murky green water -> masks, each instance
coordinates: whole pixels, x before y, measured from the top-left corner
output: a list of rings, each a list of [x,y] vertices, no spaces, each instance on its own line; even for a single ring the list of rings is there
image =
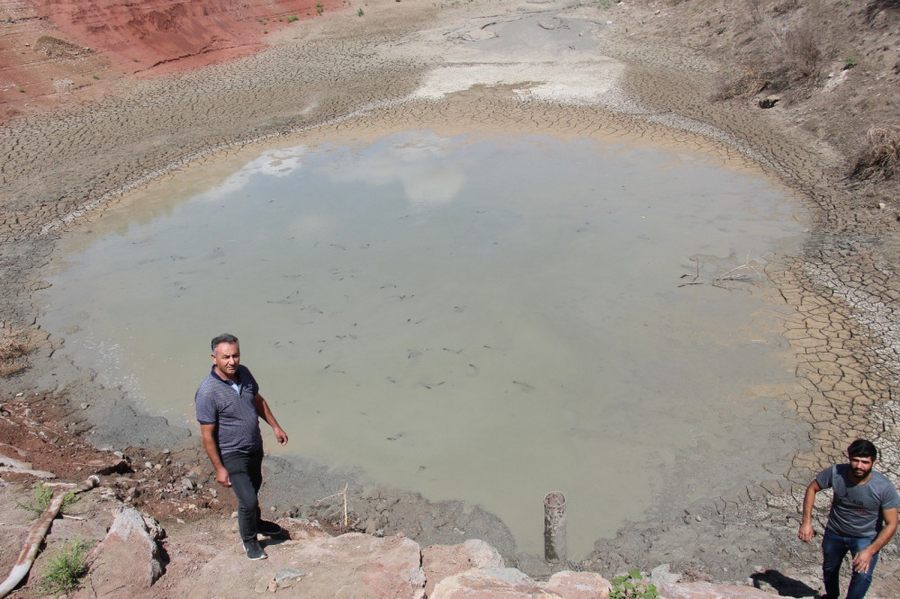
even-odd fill
[[[774,251],[791,252],[803,231],[793,216],[798,207],[767,181],[693,155],[626,145],[522,136],[499,140],[439,137],[427,132],[406,132],[367,145],[279,150],[266,153],[218,186],[176,205],[143,205],[140,223],[113,214],[78,237],[51,277],[42,325],[67,337],[66,354],[175,420],[190,419],[194,389],[208,369],[208,338],[226,330],[241,337],[243,356],[292,439],[289,449],[338,465],[360,467],[377,482],[421,491],[430,498],[464,498],[497,513],[509,524],[523,550],[541,553],[542,497],[548,490],[561,489],[568,497],[570,556],[581,557],[599,536],[611,534],[628,518],[638,519],[660,493],[682,500],[710,496],[743,482],[768,478],[762,463],[786,459],[796,441],[777,401],[753,394],[753,386],[790,381],[790,367],[780,361],[776,307],[746,291],[747,283],[685,286],[699,256],[701,281]]]

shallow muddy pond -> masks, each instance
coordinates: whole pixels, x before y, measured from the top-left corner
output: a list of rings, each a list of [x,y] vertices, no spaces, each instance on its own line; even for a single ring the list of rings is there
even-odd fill
[[[797,423],[786,417],[777,389],[793,379],[778,330],[779,304],[769,301],[760,264],[773,253],[791,253],[803,238],[797,203],[757,174],[723,166],[696,154],[614,142],[518,136],[491,139],[413,131],[387,136],[371,143],[269,150],[232,175],[183,201],[145,198],[110,212],[86,231],[73,233],[48,278],[53,283],[43,297],[43,327],[66,338],[65,355],[174,421],[192,423],[193,390],[209,369],[208,339],[225,330],[241,337],[243,357],[291,438],[288,449],[340,467],[358,468],[377,483],[420,491],[431,499],[462,498],[502,516],[524,552],[542,552],[542,497],[552,489],[567,494],[570,557],[583,557],[595,541],[654,507],[684,503],[772,477],[763,465],[786,463],[798,442]]]

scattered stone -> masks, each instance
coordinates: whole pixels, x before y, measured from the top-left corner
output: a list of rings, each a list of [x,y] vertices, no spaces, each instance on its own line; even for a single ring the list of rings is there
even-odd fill
[[[301,579],[306,574],[303,572],[293,568],[284,568],[277,571],[274,579],[277,585],[277,588],[286,588],[291,586],[295,582]]]
[[[100,475],[123,474],[130,472],[131,468],[128,462],[123,459],[119,459],[113,462],[110,462],[102,460],[93,460],[88,464],[94,469],[94,473]]]

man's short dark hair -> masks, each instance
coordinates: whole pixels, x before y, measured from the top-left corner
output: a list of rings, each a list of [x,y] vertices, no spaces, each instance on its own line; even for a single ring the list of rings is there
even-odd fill
[[[225,333],[214,337],[211,341],[211,351],[214,353],[217,346],[222,343],[233,343],[238,344],[239,342],[238,338],[234,335]]]
[[[873,461],[877,459],[877,447],[871,442],[864,439],[858,439],[853,441],[848,448],[848,457],[852,458],[855,457],[871,458]]]

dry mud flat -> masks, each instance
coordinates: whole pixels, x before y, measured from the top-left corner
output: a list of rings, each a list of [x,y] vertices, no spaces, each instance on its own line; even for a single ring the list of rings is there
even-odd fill
[[[196,442],[188,434],[135,409],[118,389],[103,389],[90,373],[76,371],[53,354],[64,340],[46,337],[36,327],[32,293],[43,286],[39,273],[67,228],[96,217],[125,192],[201,159],[234,155],[245,145],[284,139],[368,136],[413,125],[451,131],[541,131],[557,135],[640,138],[655,144],[685,144],[735,160],[752,160],[800,194],[811,210],[811,232],[801,257],[771,261],[768,272],[792,312],[784,327],[797,361],[797,383],[783,394],[786,402],[809,427],[808,446],[770,479],[691,506],[679,504],[675,488],[646,521],[625,527],[614,540],[602,540],[584,566],[607,574],[631,566],[651,568],[661,563],[719,580],[744,580],[759,569],[758,579],[783,587],[793,584],[781,575],[817,587],[817,549],[796,542],[796,505],[813,470],[840,456],[849,439],[867,435],[885,450],[880,468],[896,481],[900,475],[897,390],[900,386],[900,285],[894,271],[900,259],[894,213],[860,203],[836,175],[839,156],[777,114],[708,101],[721,66],[690,50],[636,41],[631,32],[652,12],[622,11],[611,21],[595,7],[550,2],[480,3],[439,7],[419,2],[381,3],[366,8],[365,18],[347,13],[292,28],[266,53],[163,80],[139,82],[116,97],[83,107],[74,104],[56,114],[13,121],[0,129],[2,196],[0,259],[4,283],[0,297],[5,335],[21,347],[37,347],[29,369],[8,378],[4,398],[46,390],[66,393],[74,406],[87,401],[90,407],[69,417],[99,445],[175,447]],[[363,521],[389,530],[404,530],[426,542],[440,541],[456,527],[491,541],[510,558],[516,550],[502,524],[482,513],[473,522],[459,505],[432,505],[413,496],[369,489],[352,497]],[[277,462],[283,484],[271,488],[269,501],[284,507],[304,502],[294,491],[304,487],[312,498],[345,477],[311,465],[298,469]],[[886,550],[874,594],[898,596],[896,542]],[[522,554],[519,565],[537,574],[546,566]],[[400,498],[414,508],[391,510]],[[537,42],[536,30],[549,35],[547,44]]]

